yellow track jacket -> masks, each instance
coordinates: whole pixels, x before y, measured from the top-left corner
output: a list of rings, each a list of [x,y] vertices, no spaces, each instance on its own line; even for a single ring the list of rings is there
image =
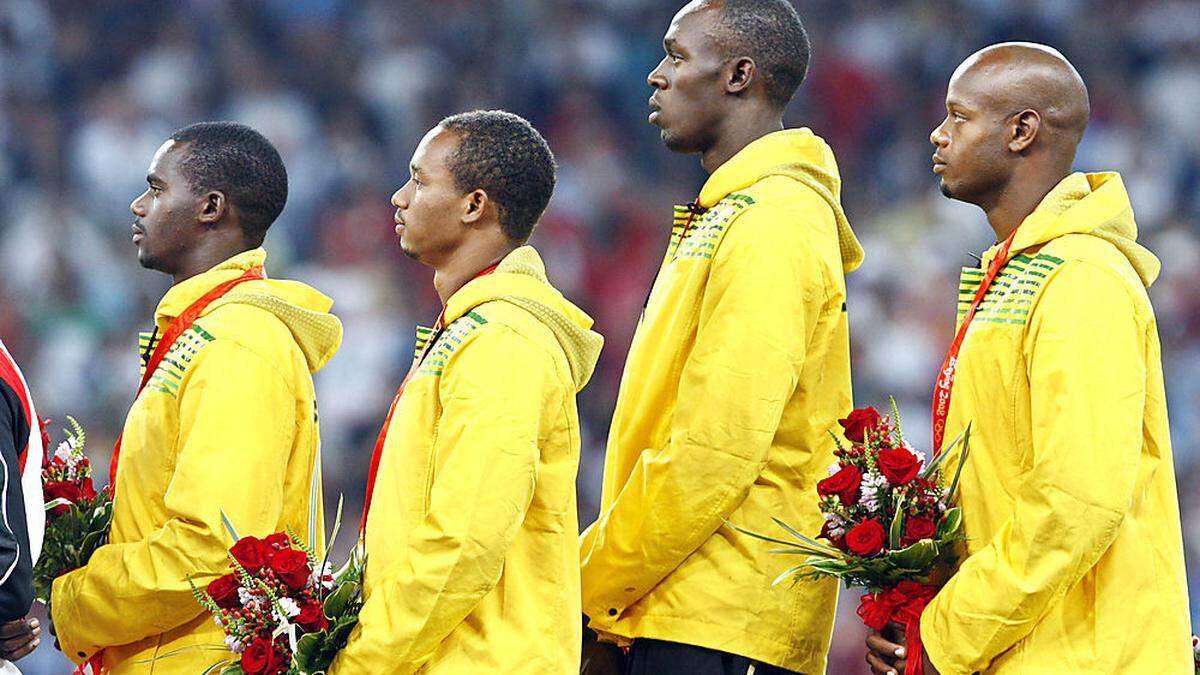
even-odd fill
[[[575,395],[590,378],[602,344],[601,336],[589,330],[592,321],[548,283],[542,262],[534,249],[525,245],[509,254],[492,274],[469,281],[448,300],[444,317],[446,327],[403,392],[386,436],[365,535],[366,554],[365,603],[359,623],[329,672],[338,675],[397,673],[464,674],[493,673],[542,675],[578,673],[581,640],[575,479],[579,460],[580,440]],[[419,330],[418,354],[429,332]]]
[[[709,176],[698,202],[708,210],[683,232],[687,209],[676,208],[676,227],[628,356],[608,442],[600,517],[582,536],[583,609],[593,629],[618,642],[649,637],[712,648],[805,673],[824,672],[835,611],[837,584],[832,580],[771,588],[772,580],[793,562],[768,552],[770,547],[723,526],[724,520],[765,534],[777,530],[773,515],[804,531],[817,532],[822,525],[815,485],[834,458],[828,433],[852,406],[844,273],[858,267],[863,255],[839,205],[840,181],[831,149],[807,128],[773,133],[751,143]]]
[[[961,349],[947,423],[950,438],[972,420],[971,452],[960,481],[968,557],[924,612],[920,629],[932,662],[941,673],[1167,674],[1191,672],[1188,604],[1181,533],[1156,323],[1146,289],[1158,275],[1159,260],[1136,243],[1136,226],[1124,185],[1117,173],[1075,174],[1062,181],[1018,228],[1008,262],[979,309]],[[964,269],[958,304],[960,321],[999,246],[986,252],[981,269]]]
[[[302,538],[308,533],[312,476],[319,469],[317,412],[311,375],[335,353],[341,341],[341,323],[328,312],[333,302],[313,289],[294,281],[263,280],[244,282],[210,306],[175,343],[128,413],[116,482],[116,501],[109,544],[98,549],[86,566],[56,579],[52,591],[52,618],[64,653],[77,663],[104,647],[104,665],[111,673],[195,674],[232,654],[209,649],[223,646],[223,634],[193,597],[186,579],[193,576],[200,587],[229,570],[226,552],[232,541],[220,523],[223,509],[242,535],[261,536],[290,527]],[[211,288],[265,261],[265,251],[255,248],[169,289],[154,315],[160,336],[172,319]],[[143,355],[153,349],[149,334],[140,344]]]

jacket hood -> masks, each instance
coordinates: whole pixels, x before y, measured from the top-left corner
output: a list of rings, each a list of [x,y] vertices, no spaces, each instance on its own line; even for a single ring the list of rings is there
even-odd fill
[[[335,354],[341,344],[343,330],[340,320],[329,311],[334,303],[331,299],[310,286],[296,281],[265,279],[260,281],[250,281],[235,287],[226,295],[212,302],[200,316],[203,316],[224,305],[235,303],[251,305],[272,313],[290,330],[295,341],[304,355],[310,371],[316,373]],[[161,320],[170,320],[210,289],[256,265],[265,264],[266,254],[265,249],[257,248],[237,255],[198,275],[173,286],[160,302],[155,315]]]
[[[1086,234],[1100,238],[1112,244],[1127,258],[1145,286],[1150,287],[1159,275],[1161,264],[1156,256],[1137,242],[1137,228],[1129,198],[1120,175],[1116,172],[1088,173],[1077,172],[1068,176],[1050,191],[1034,211],[1022,221],[1013,242],[1010,256],[1024,249],[1040,245],[1067,234]],[[984,256],[985,265],[998,253],[999,245],[995,245]]]
[[[509,253],[498,265],[494,273],[473,279],[452,295],[446,305],[444,321],[448,324],[484,303],[498,300],[513,304],[531,313],[551,329],[568,360],[577,392],[588,382],[595,368],[604,339],[590,328],[594,322],[587,314],[569,301],[549,283],[542,260],[532,246],[522,246]]]
[[[848,222],[840,202],[840,177],[835,157],[827,143],[807,128],[798,128],[771,133],[750,143],[714,172],[703,187],[698,201],[701,207],[710,208],[730,193],[745,189],[766,177],[778,175],[797,180],[812,190],[828,204],[835,216],[844,272],[851,272],[860,266],[864,257],[864,252]]]

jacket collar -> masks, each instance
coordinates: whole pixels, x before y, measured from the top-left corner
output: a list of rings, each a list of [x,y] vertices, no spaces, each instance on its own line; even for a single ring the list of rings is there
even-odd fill
[[[252,267],[265,264],[266,252],[260,247],[237,254],[206,271],[172,286],[159,302],[155,313],[156,321],[169,321],[177,316],[198,299],[214,287],[226,281],[236,278]]]
[[[808,128],[797,128],[773,132],[750,143],[714,171],[704,185],[697,200],[702,208],[710,208],[728,195],[751,186],[777,166],[800,162],[821,165],[829,163],[832,157],[827,145]]]

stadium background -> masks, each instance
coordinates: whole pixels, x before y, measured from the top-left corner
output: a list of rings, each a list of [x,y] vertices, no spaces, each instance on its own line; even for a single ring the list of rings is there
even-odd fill
[[[80,0],[0,0],[0,334],[27,372],[42,412],[60,421],[70,413],[86,424],[93,459],[102,468],[136,384],[135,331],[147,324],[168,280],[136,265],[127,204],[141,192],[150,155],[173,129],[204,119],[237,119],[259,129],[278,145],[290,173],[290,202],[268,238],[270,274],[306,281],[332,296],[347,333],[341,352],[316,378],[322,417],[326,505],[344,493],[352,520],[359,508],[371,443],[410,355],[414,323],[432,321],[439,309],[428,270],[404,258],[395,247],[388,196],[406,179],[408,158],[421,134],[445,115],[466,109],[502,107],[526,116],[546,135],[559,161],[558,189],[535,238],[559,287],[591,313],[607,341],[599,369],[580,399],[585,441],[579,480],[582,525],[595,518],[606,430],[632,329],[669,231],[670,206],[692,199],[705,178],[695,157],[672,156],[646,121],[647,73],[661,57],[660,39],[677,5],[668,0],[524,0],[412,2],[313,0],[106,2]],[[1163,259],[1163,276],[1152,289],[1163,344],[1175,454],[1194,590],[1200,574],[1200,200],[1200,2],[822,0],[797,2],[815,47],[810,75],[786,118],[791,126],[810,126],[831,143],[841,163],[844,204],[868,254],[864,267],[849,278],[856,401],[880,404],[890,392],[899,399],[908,430],[928,429],[930,384],[951,333],[956,270],[991,241],[981,212],[941,198],[929,169],[929,131],[940,121],[946,82],[956,63],[982,45],[1011,38],[1056,45],[1076,64],[1090,88],[1094,116],[1078,156],[1078,168],[1121,170],[1132,195],[1143,241]],[[854,597],[844,593],[830,673],[865,673]],[[48,640],[20,665],[28,674],[66,672]],[[1192,612],[1200,619],[1200,593],[1193,591]]]

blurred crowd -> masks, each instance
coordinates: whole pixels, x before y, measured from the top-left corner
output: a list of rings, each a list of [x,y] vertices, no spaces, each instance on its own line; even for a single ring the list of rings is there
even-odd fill
[[[408,157],[424,132],[447,114],[474,108],[504,108],[528,117],[547,138],[559,161],[558,189],[534,239],[558,288],[590,312],[607,342],[597,373],[580,398],[584,443],[579,482],[582,525],[595,518],[607,427],[632,330],[669,234],[670,206],[693,199],[704,179],[696,158],[670,155],[646,121],[647,74],[661,57],[661,38],[677,5],[663,0],[371,0],[184,0],[178,1],[0,0],[0,334],[27,371],[40,409],[60,421],[69,413],[86,424],[93,460],[103,467],[137,382],[136,331],[148,325],[168,278],[139,268],[130,239],[129,202],[143,191],[149,158],[172,130],[201,119],[233,119],[255,126],[277,145],[289,170],[291,198],[268,238],[268,273],[307,281],[332,297],[346,330],[343,349],[318,376],[327,506],[344,493],[348,512],[357,515],[373,439],[411,354],[414,325],[433,321],[439,310],[429,271],[403,257],[394,244],[389,197],[407,178]],[[796,0],[815,50],[809,77],[787,115],[790,126],[808,126],[831,143],[840,161],[845,208],[868,254],[864,266],[849,278],[855,399],[879,406],[895,395],[911,435],[928,428],[932,378],[951,336],[957,271],[992,241],[981,211],[943,199],[930,172],[929,132],[942,119],[946,81],[961,59],[985,44],[1014,38],[1057,46],[1077,66],[1091,90],[1093,118],[1076,163],[1081,170],[1119,170],[1131,193],[1143,242],[1163,259],[1163,275],[1151,290],[1162,339],[1176,463],[1192,579],[1194,616],[1200,621],[1200,235],[1200,5],[1186,1],[996,0]],[[846,597],[829,672],[864,672],[853,597]],[[28,672],[62,672],[62,662],[46,646],[21,665]]]

